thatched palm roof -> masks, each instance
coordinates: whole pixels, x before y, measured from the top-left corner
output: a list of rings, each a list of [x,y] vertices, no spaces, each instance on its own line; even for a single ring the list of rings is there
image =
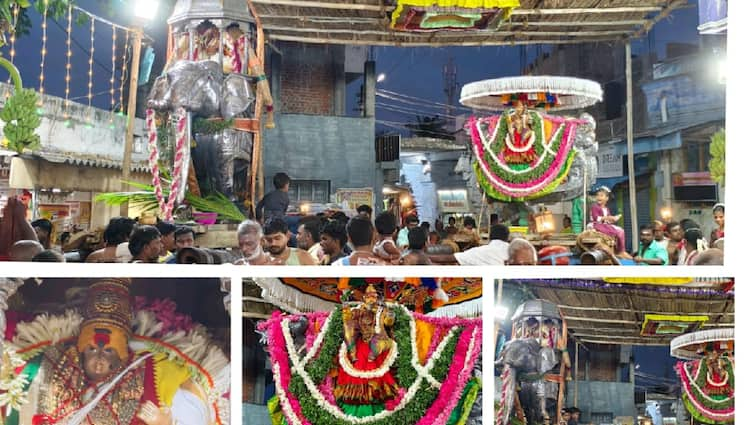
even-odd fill
[[[675,335],[649,337],[640,335],[645,314],[688,316],[707,315],[709,319],[701,329],[729,328],[734,326],[734,293],[720,290],[720,284],[712,285],[698,282],[693,286],[669,286],[607,283],[596,279],[575,280],[571,279],[529,279],[503,282],[502,297],[506,298],[506,285],[517,285],[525,287],[537,298],[545,299],[558,305],[567,324],[570,336],[582,343],[668,346]]]
[[[386,0],[252,0],[269,40],[329,44],[419,47],[545,44],[558,44],[624,40],[645,35],[655,23],[668,16],[673,10],[688,6],[687,0],[521,0],[521,6],[514,10],[509,20],[497,30],[460,31],[441,31],[429,33],[401,32],[390,29],[390,16],[397,2]]]

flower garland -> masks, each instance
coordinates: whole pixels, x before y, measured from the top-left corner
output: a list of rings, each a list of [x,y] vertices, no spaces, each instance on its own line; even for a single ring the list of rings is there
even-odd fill
[[[386,374],[390,369],[396,359],[398,351],[395,342],[392,343],[389,353],[382,365],[378,368],[373,370],[367,371],[360,370],[355,368],[348,357],[348,350],[345,342],[341,344],[341,348],[339,351],[339,364],[349,376],[360,378],[369,379],[378,378]]]
[[[543,196],[555,190],[567,176],[575,157],[573,146],[577,126],[584,123],[580,120],[546,116],[533,112],[529,112],[535,136],[534,145],[537,161],[530,167],[513,167],[503,161],[495,154],[504,148],[508,131],[507,115],[479,119],[472,117],[468,123],[472,140],[472,146],[477,160],[474,166],[479,183],[489,196],[503,201],[518,200],[522,201]],[[545,144],[544,138],[546,133],[545,120],[558,126],[552,133],[550,140]],[[482,127],[487,124],[487,131]]]
[[[276,313],[266,322],[260,324],[259,329],[267,331],[277,397],[284,415],[290,425],[315,425],[322,424],[347,425],[360,424],[383,425],[422,423],[427,424],[441,423],[438,415],[447,419],[460,403],[465,407],[470,405],[470,392],[466,390],[470,381],[475,362],[481,351],[481,320],[434,318],[429,318],[409,312],[404,306],[388,305],[388,309],[395,313],[396,357],[385,361],[394,366],[396,380],[404,390],[399,397],[386,404],[386,409],[375,415],[360,418],[346,414],[322,391],[328,387],[323,380],[336,365],[335,361],[344,355],[342,340],[343,336],[342,309],[337,307],[329,316],[312,346],[314,352],[319,345],[319,353],[299,358],[288,324],[292,318]],[[427,320],[450,329],[423,367],[419,363],[416,344],[416,320]]]
[[[734,421],[734,381],[733,360],[725,361],[724,370],[728,378],[732,392],[730,396],[725,396],[720,399],[715,399],[709,396],[702,388],[707,383],[709,370],[705,359],[688,362],[680,362],[675,366],[682,383],[684,403],[690,413],[697,419],[705,423],[718,424],[730,423]]]
[[[8,406],[12,410],[18,410],[28,402],[28,396],[25,388],[29,382],[27,374],[23,373],[19,373],[19,369],[23,367],[25,362],[9,345],[5,345],[0,358],[0,408]]]

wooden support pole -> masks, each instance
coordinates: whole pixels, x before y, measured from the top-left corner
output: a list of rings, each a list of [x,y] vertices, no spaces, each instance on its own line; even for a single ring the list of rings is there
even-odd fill
[[[318,28],[304,25],[297,26],[279,25],[271,25],[269,24],[264,27],[269,32],[289,32],[296,33],[301,32],[309,34],[321,33],[330,34],[345,34],[355,36],[374,35],[399,38],[428,38],[428,34],[423,33],[401,32],[370,29],[348,28],[331,28],[326,26]],[[534,37],[554,37],[571,36],[588,37],[595,36],[599,37],[604,36],[614,36],[627,35],[635,31],[631,27],[623,30],[570,31],[481,31],[477,33],[472,33],[464,36],[471,39],[480,38],[487,39],[493,37],[519,36]],[[459,39],[459,33],[444,33],[440,32],[432,34],[435,40],[442,40],[448,38]]]
[[[633,249],[638,246],[638,235],[636,186],[635,177],[634,157],[633,110],[633,86],[631,40],[625,41],[625,63],[626,85],[626,104],[627,134],[627,151],[628,169],[629,191],[630,212],[632,239]]]
[[[135,121],[140,61],[142,42],[144,35],[144,31],[141,26],[135,25],[131,30],[134,34],[133,39],[130,76],[129,99],[127,114],[127,125],[126,134],[124,142],[124,150],[122,167],[123,191],[131,190],[126,182],[130,179],[132,156],[132,152],[134,140],[134,125]],[[120,215],[124,217],[128,217],[129,203],[128,202],[121,204]]]

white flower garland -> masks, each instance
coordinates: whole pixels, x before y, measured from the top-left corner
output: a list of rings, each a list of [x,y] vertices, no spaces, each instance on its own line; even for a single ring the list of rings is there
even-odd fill
[[[279,398],[280,403],[283,410],[288,413],[286,416],[287,420],[290,421],[290,425],[302,425],[302,423],[294,411],[287,396],[285,389],[281,382],[280,377],[280,366],[276,362],[273,366],[273,375],[275,382],[276,392]]]
[[[7,406],[17,411],[28,402],[27,396],[27,392],[24,387],[28,384],[28,375],[21,373],[17,374],[12,371],[24,365],[24,361],[13,349],[6,345],[3,350],[0,359],[0,370],[3,374],[0,377],[0,407]]]
[[[527,173],[533,168],[538,167],[544,161],[547,152],[554,156],[558,155],[550,147],[555,142],[556,136],[566,124],[562,123],[552,132],[551,137],[546,145],[544,138],[540,140],[544,150],[543,154],[539,156],[537,162],[530,169],[516,170],[509,167],[506,163],[502,162],[495,153],[491,151],[491,144],[495,142],[501,125],[501,121],[506,119],[506,117],[500,117],[497,122],[493,133],[489,139],[481,127],[483,120],[477,120],[475,124],[477,128],[484,150],[490,154],[496,164],[507,172],[516,175]],[[541,134],[545,135],[544,122],[541,115],[540,124],[540,128]],[[480,157],[480,161],[484,160]]]
[[[330,326],[331,320],[333,316],[333,313],[330,313],[321,328],[312,346],[302,360],[303,365],[309,364],[313,357],[318,353],[323,342],[325,336]],[[286,325],[283,330],[284,334],[288,335],[288,338],[291,338],[290,333],[290,328]]]
[[[293,339],[289,331],[289,319],[284,319],[280,322],[292,366],[292,370],[302,378],[308,390],[319,406],[331,415],[339,419],[355,425],[367,424],[387,418],[406,407],[414,398],[423,381],[427,380],[433,387],[438,388],[442,385],[429,374],[443,350],[459,327],[455,325],[439,345],[424,367],[419,364],[416,342],[416,327],[414,318],[406,307],[402,305],[397,305],[410,317],[412,356],[412,364],[418,375],[398,405],[391,410],[384,410],[373,416],[359,418],[346,414],[326,400],[319,389],[304,368],[305,362],[300,361],[295,354],[295,347]],[[302,425],[292,408],[280,381],[280,370],[278,365],[274,365],[273,373],[276,384],[276,388],[282,407],[295,420],[291,425]],[[333,315],[330,314],[318,337],[313,349],[321,344],[328,324]],[[474,344],[470,344],[466,351],[468,359]]]
[[[346,373],[351,376],[357,378],[369,379],[378,378],[387,374],[397,357],[397,345],[393,340],[389,353],[382,365],[377,369],[367,371],[356,369],[352,364],[348,357],[346,343],[343,342],[339,351],[339,363]]]
[[[690,374],[686,367],[682,367],[681,369],[686,376],[691,386],[698,390],[699,393],[707,400],[716,403],[720,403],[722,400],[717,400],[712,398],[705,393],[703,389],[701,389],[694,378]],[[697,371],[694,375],[699,376],[699,370],[704,359],[699,360]]]

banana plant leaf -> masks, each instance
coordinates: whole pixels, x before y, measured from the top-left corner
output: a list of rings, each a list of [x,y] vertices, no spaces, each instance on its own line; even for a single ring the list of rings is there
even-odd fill
[[[127,202],[133,207],[140,211],[147,211],[159,209],[159,204],[154,192],[154,186],[137,182],[129,181],[124,181],[127,185],[139,190],[131,192],[113,192],[100,194],[95,197],[95,201],[117,206]],[[232,201],[220,193],[214,193],[204,197],[199,197],[191,193],[187,192],[185,198],[185,202],[192,206],[196,210],[204,212],[217,213],[220,220],[224,220],[236,222],[241,222],[247,218]],[[170,181],[163,179],[163,187],[166,188],[170,187]],[[163,196],[168,197],[170,191],[163,189]]]

